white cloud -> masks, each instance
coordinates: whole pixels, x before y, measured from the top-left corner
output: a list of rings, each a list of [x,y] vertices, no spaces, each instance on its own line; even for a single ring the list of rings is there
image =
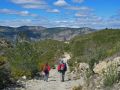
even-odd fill
[[[37,16],[37,14],[33,14],[28,11],[18,11],[9,9],[3,8],[5,9],[0,9],[0,13],[3,14],[9,14],[14,15],[27,16],[34,16],[32,17]]]
[[[117,12],[116,13],[116,14],[108,18],[106,21],[108,25],[108,27],[115,28],[120,28],[120,15],[119,11]]]
[[[54,13],[59,13],[61,12],[57,9],[48,9],[47,12]]]
[[[76,13],[75,16],[78,17],[85,17],[89,15],[78,13]]]
[[[60,6],[58,7],[66,6],[69,4],[64,0],[58,0],[52,4],[56,5],[54,6]]]
[[[86,17],[86,18],[95,16],[93,12],[93,9],[88,7],[79,7],[79,8],[78,12],[75,13],[75,17],[79,18],[80,17]]]
[[[84,6],[80,7],[81,10],[93,10],[91,8]]]
[[[90,25],[94,23],[94,24],[97,23],[104,21],[103,20],[103,18],[95,15],[93,12],[89,11],[87,12],[77,12],[75,15],[77,23],[78,22],[82,22],[86,24],[86,23],[90,23]]]
[[[65,9],[74,10],[80,10],[84,11],[82,10],[87,11],[92,11],[93,9],[89,7],[83,6],[78,6],[80,7],[76,6],[68,6],[66,7],[65,8]]]
[[[21,6],[24,8],[28,8],[39,9],[44,9],[48,8],[48,4],[44,1],[46,0],[11,0],[12,2]]]
[[[24,4],[28,3],[35,4],[39,2],[38,0],[13,0],[11,1],[17,4]]]
[[[80,8],[77,13],[73,14],[75,15],[74,18],[71,14],[67,14],[72,16],[70,17],[66,15],[66,17],[62,16],[59,18],[55,18],[57,19],[49,18],[49,19],[46,17],[40,17],[35,14],[30,13],[30,12],[25,10],[23,11],[19,11],[8,9],[0,9],[0,14],[18,15],[23,16],[38,16],[31,19],[24,17],[22,17],[26,19],[9,20],[0,20],[0,25],[13,26],[20,26],[25,25],[38,26],[53,27],[57,27],[55,26],[60,27],[61,25],[61,27],[65,26],[63,27],[83,27],[100,28],[107,28],[105,27],[112,28],[120,28],[120,14],[118,13],[115,14],[117,15],[114,15],[108,18],[105,18],[95,15],[93,11],[89,10],[87,9],[89,8],[82,7],[82,11]],[[47,12],[54,13],[58,13],[61,12],[57,9],[47,9]]]
[[[49,7],[46,5],[34,4],[26,4],[22,5],[23,8],[34,9],[47,9]]]
[[[73,0],[73,2],[80,3],[84,2],[84,0]]]
[[[120,20],[114,20],[110,18],[106,19],[98,16],[91,16],[91,19],[90,17],[86,18],[80,18],[69,20],[71,19],[66,19],[62,20],[64,19],[61,19],[57,20],[59,19],[53,20],[51,18],[50,22],[49,20],[45,20],[44,18],[34,19],[33,20],[29,19],[24,19],[10,20],[6,20],[0,21],[1,22],[0,25],[11,26],[12,26],[16,27],[25,25],[30,26],[37,26],[52,27],[75,27],[77,28],[82,27],[86,27],[95,28],[99,29],[108,27],[109,28],[120,28]]]
[[[0,25],[8,26],[17,27],[25,25],[30,25],[31,21],[30,19],[22,19],[20,20],[6,20],[2,21],[2,19],[0,22],[2,22]]]
[[[29,19],[22,19],[8,20],[0,20],[1,24],[0,22],[0,25],[5,26],[19,27],[20,26],[42,26],[47,27],[49,24],[50,26],[49,21],[47,21],[41,18],[42,19],[31,19],[27,18]]]

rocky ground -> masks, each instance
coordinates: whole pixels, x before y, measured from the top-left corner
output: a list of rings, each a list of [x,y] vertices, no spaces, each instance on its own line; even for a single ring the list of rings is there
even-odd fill
[[[86,63],[80,63],[78,68],[76,68],[76,71],[70,73],[69,69],[69,65],[68,68],[68,69],[65,76],[65,82],[61,82],[60,79],[59,73],[58,73],[57,69],[51,69],[49,77],[49,81],[47,82],[43,81],[45,80],[34,79],[30,80],[26,80],[26,82],[24,79],[24,83],[23,83],[25,87],[23,88],[14,88],[4,89],[6,90],[120,90],[120,81],[119,81],[112,86],[108,86],[108,87],[103,85],[103,81],[104,77],[102,73],[103,70],[106,71],[108,66],[113,65],[117,63],[118,65],[117,71],[119,71],[120,69],[119,67],[120,63],[120,57],[117,57],[115,58],[111,61],[103,61],[98,63],[93,70],[95,74],[87,79],[86,76],[85,69],[86,71],[89,67],[90,66]],[[70,58],[70,55],[67,53],[64,54],[65,58],[63,59],[67,64],[67,62]],[[112,72],[113,74],[113,71],[109,73],[111,75]],[[79,89],[78,88],[79,86]]]
[[[65,82],[61,82],[60,79],[59,73],[58,73],[57,69],[51,69],[48,82],[43,81],[45,80],[41,80],[37,79],[39,80],[36,79],[32,80],[34,79],[30,80],[24,81],[24,84],[25,88],[12,88],[8,90],[73,90],[71,89],[75,86],[79,86],[78,85],[83,83],[80,82],[84,82],[80,80],[84,80],[82,78],[77,80],[70,80],[71,76],[70,78],[69,66],[68,65],[68,70],[67,70],[65,78]],[[65,56],[63,60],[67,63],[67,62],[70,58],[70,55],[66,53],[65,53],[64,57]]]
[[[59,74],[56,69],[52,69],[50,73],[49,81],[47,82],[46,82],[42,80],[30,80],[26,82],[26,89],[22,89],[25,90],[71,90],[73,86],[81,82],[79,81],[81,80],[70,80],[68,79],[68,75],[66,74],[65,82],[61,82],[60,79]]]

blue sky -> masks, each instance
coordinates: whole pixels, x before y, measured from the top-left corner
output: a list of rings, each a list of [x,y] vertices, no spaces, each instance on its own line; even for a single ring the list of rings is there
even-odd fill
[[[101,28],[120,28],[120,0],[0,0],[0,25],[8,26],[12,26],[16,27],[24,25],[40,26],[49,27],[82,27]]]

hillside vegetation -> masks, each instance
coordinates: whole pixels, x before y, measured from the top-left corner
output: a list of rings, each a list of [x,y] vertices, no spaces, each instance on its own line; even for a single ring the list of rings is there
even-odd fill
[[[93,68],[95,63],[97,63],[101,60],[105,60],[104,59],[113,55],[120,52],[120,30],[102,30],[100,31],[99,31],[89,34],[81,36],[78,36],[71,40],[70,43],[71,50],[70,51],[72,54],[72,58],[69,63],[71,67],[72,70],[76,64],[82,62],[90,63],[89,64],[92,71]],[[76,62],[78,63],[75,63]]]
[[[6,42],[3,40],[0,41],[1,45],[0,46],[1,55],[0,53],[0,89],[6,87],[7,84],[11,82],[11,79],[16,81],[20,78],[25,75],[28,78],[33,78],[36,74],[37,72],[41,71],[43,64],[46,64],[44,63],[48,62],[52,68],[57,62],[60,57],[62,57],[63,53],[66,52],[70,53],[71,55],[71,60],[69,60],[69,65],[71,70],[74,70],[77,65],[78,67],[79,63],[84,62],[89,64],[90,74],[89,76],[89,71],[88,73],[88,79],[91,74],[91,72],[93,76],[94,72],[93,69],[95,64],[99,63],[99,61],[103,61],[108,58],[120,53],[120,37],[119,39],[120,34],[120,30],[102,30],[100,31],[96,31],[96,32],[80,36],[77,36],[69,41],[69,43],[64,43],[63,41],[51,40],[31,41],[29,40],[31,39],[27,39],[22,36],[22,38],[19,37],[17,41],[17,38],[16,41],[12,43],[8,42]],[[116,82],[116,79],[113,79],[109,85],[114,84],[112,83]],[[7,80],[4,76],[8,75]],[[105,80],[107,81],[111,80],[109,78]]]
[[[46,41],[34,42],[26,42],[28,41],[19,42],[14,46],[16,47],[14,47],[9,50],[8,51],[8,55],[7,53],[8,60],[11,66],[12,71],[12,75],[17,78],[22,76],[25,75],[29,77],[35,76],[33,75],[40,71],[40,66],[46,63],[47,61],[52,67],[58,59],[63,53],[65,48],[65,44],[61,42],[53,40],[44,40]]]
[[[47,40],[34,42],[30,41],[22,40],[18,40],[10,47],[5,47],[4,52],[0,57],[0,88],[4,88],[7,84],[8,87],[11,81],[10,79],[15,82],[15,81],[19,79],[23,76],[27,76],[28,79],[33,78],[36,74],[42,70],[43,65],[47,62],[49,63],[51,67],[54,66],[54,65],[63,54],[67,48],[68,47],[67,44],[64,43],[59,41],[53,40]],[[7,75],[8,77],[5,76]],[[9,79],[9,83],[8,81]]]

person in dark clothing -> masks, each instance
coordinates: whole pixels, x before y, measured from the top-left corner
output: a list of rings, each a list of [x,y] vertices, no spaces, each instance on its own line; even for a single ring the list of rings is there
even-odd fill
[[[44,66],[43,71],[45,73],[44,77],[44,81],[48,82],[49,73],[50,69],[50,67],[47,62]]]
[[[65,74],[66,70],[67,72],[67,68],[66,64],[62,61],[60,61],[60,62],[57,69],[58,69],[58,71],[60,74],[60,79],[63,83],[64,82]]]

